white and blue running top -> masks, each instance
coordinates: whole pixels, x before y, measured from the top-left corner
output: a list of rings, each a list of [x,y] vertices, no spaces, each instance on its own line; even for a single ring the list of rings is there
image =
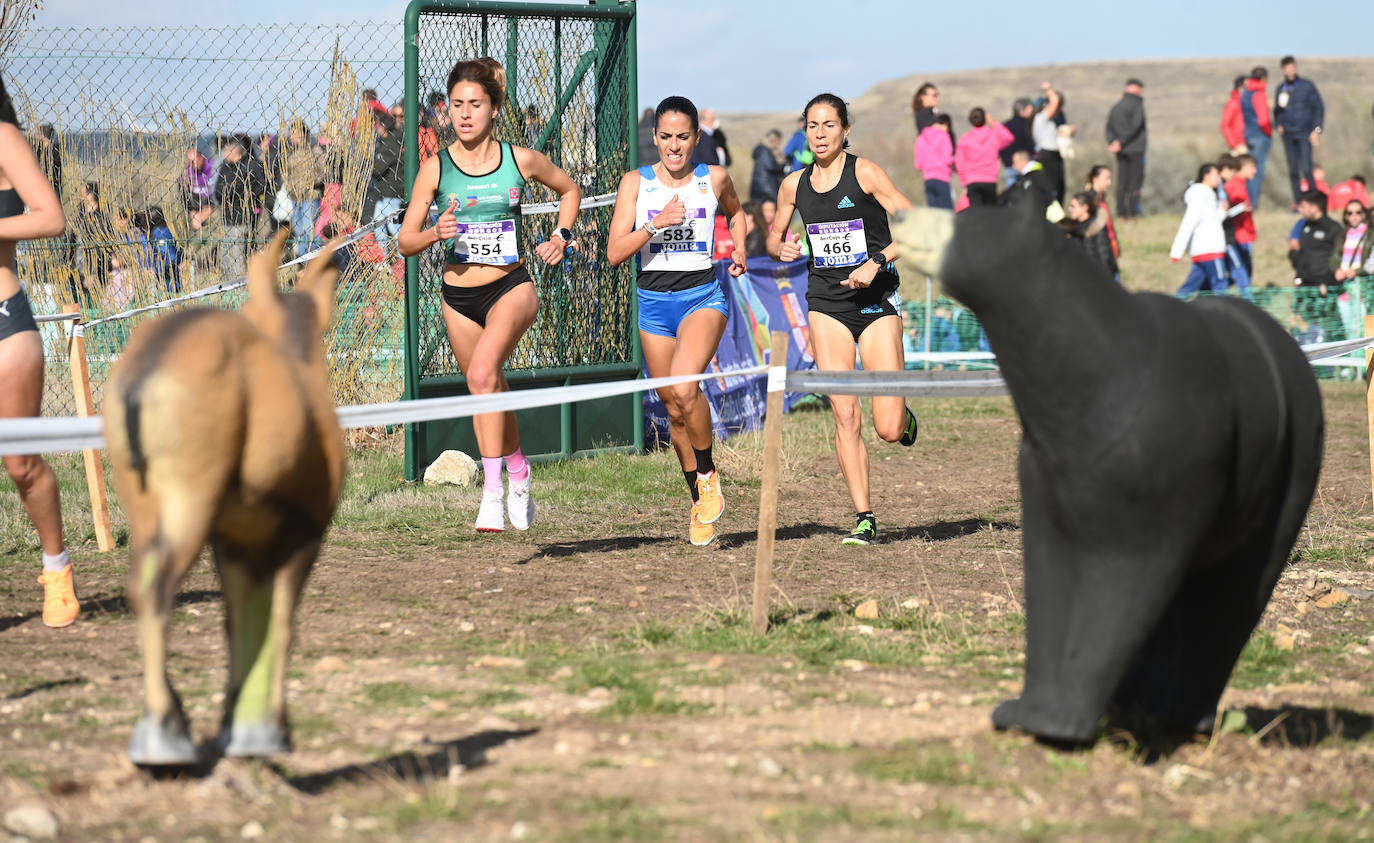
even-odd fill
[[[659,229],[638,252],[640,273],[659,272],[696,272],[712,268],[713,243],[717,200],[711,180],[709,164],[697,164],[690,181],[679,187],[669,187],[657,178],[652,166],[639,167],[640,181],[636,202],[636,228],[641,228],[662,210],[675,194],[685,204],[685,218],[683,224]]]

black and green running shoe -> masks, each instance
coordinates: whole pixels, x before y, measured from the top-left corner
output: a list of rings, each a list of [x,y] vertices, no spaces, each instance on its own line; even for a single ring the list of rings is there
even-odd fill
[[[911,446],[916,442],[918,435],[918,422],[917,418],[911,409],[905,407],[906,422],[900,437],[899,442],[904,446]]]
[[[859,518],[855,528],[843,540],[843,545],[868,545],[876,541],[876,520],[872,515]]]

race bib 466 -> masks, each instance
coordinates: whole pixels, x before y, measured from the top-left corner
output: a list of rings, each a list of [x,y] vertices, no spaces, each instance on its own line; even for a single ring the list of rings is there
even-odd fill
[[[846,267],[861,264],[868,259],[863,221],[859,219],[835,222],[807,224],[806,229],[812,252],[815,267]]]

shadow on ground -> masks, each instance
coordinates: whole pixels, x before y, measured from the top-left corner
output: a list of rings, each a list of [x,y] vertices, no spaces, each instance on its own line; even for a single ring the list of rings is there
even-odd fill
[[[486,764],[486,751],[511,741],[526,738],[538,732],[536,728],[513,730],[489,730],[439,744],[433,744],[433,749],[427,752],[410,752],[400,753],[365,764],[353,764],[308,775],[294,776],[278,771],[291,787],[302,793],[317,795],[340,784],[373,782],[385,778],[409,781],[444,780],[455,766],[468,770]]]
[[[82,617],[88,619],[94,615],[114,616],[131,614],[132,610],[123,594],[113,595],[98,595],[83,598],[78,594],[82,611]],[[178,607],[213,601],[221,599],[221,592],[216,590],[192,590],[178,593],[174,606]],[[42,611],[38,610],[26,614],[0,618],[0,632],[19,626],[27,622],[41,617]]]

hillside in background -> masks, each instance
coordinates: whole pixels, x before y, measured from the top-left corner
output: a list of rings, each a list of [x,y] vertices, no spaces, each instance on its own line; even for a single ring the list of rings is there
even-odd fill
[[[1270,102],[1281,76],[1277,56],[1195,60],[1124,61],[1000,68],[933,74],[919,73],[881,83],[860,94],[846,89],[843,78],[836,78],[832,91],[850,101],[853,124],[851,149],[882,164],[900,188],[918,205],[922,202],[921,180],[911,164],[915,130],[910,104],[915,89],[925,81],[935,82],[941,92],[941,108],[953,117],[956,135],[968,130],[968,110],[982,105],[993,119],[1007,120],[1016,96],[1036,97],[1043,81],[1051,81],[1065,96],[1065,115],[1079,127],[1076,158],[1068,163],[1068,184],[1077,186],[1092,163],[1113,163],[1103,136],[1106,114],[1120,96],[1125,79],[1134,76],[1143,79],[1150,138],[1143,203],[1148,214],[1181,208],[1181,195],[1200,163],[1226,151],[1218,125],[1234,77],[1259,64],[1269,68]],[[1374,161],[1370,153],[1374,133],[1371,106],[1374,102],[1374,58],[1299,59],[1300,73],[1317,84],[1326,105],[1325,138],[1315,154],[1332,184],[1358,171],[1374,182]],[[803,101],[775,112],[722,114],[721,119],[735,162],[730,170],[742,193],[747,193],[752,149],[768,128],[777,128],[790,137]],[[1268,201],[1288,204],[1287,171],[1281,146],[1276,142],[1270,154],[1264,194]]]

